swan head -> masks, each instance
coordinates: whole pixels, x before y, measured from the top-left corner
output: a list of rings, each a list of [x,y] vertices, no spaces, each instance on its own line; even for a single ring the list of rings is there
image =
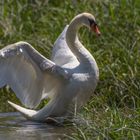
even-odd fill
[[[76,20],[83,24],[80,25],[84,25],[91,29],[91,31],[93,31],[99,36],[101,34],[98,28],[98,26],[96,22],[95,18],[92,14],[88,13],[82,13],[78,15],[74,18],[79,20]]]

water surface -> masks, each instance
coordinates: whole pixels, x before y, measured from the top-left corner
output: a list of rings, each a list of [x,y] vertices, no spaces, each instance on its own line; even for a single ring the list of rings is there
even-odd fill
[[[50,125],[45,123],[41,123],[29,121],[22,117],[19,113],[15,112],[11,112],[9,113],[0,113],[0,140],[60,140],[66,138],[68,134],[69,135],[71,131],[71,127],[58,126]]]

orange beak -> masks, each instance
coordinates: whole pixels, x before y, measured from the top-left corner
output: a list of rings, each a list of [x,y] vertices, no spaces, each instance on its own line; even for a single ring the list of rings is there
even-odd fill
[[[95,32],[97,35],[98,36],[102,35],[101,34],[99,30],[97,25],[93,24],[91,26],[91,30]]]

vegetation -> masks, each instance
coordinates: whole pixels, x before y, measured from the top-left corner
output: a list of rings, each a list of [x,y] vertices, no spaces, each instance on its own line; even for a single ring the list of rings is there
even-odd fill
[[[89,33],[89,29],[82,28],[79,33],[82,42],[93,55],[96,60],[100,70],[100,80],[96,90],[92,98],[81,110],[78,115],[85,120],[86,125],[80,124],[74,124],[74,132],[70,135],[65,137],[72,140],[76,139],[79,140],[89,140],[94,139],[98,140],[103,139],[109,140],[110,139],[133,139],[135,140],[140,139],[140,86],[140,5],[139,0],[72,0],[63,1],[59,0],[55,1],[51,0],[48,3],[47,0],[1,0],[0,5],[0,48],[12,43],[23,40],[32,44],[40,52],[47,57],[50,56],[52,47],[54,42],[65,26],[77,14],[85,11],[94,14],[97,20],[102,36],[98,39],[93,33]],[[11,109],[6,102],[8,100],[17,101],[17,99],[10,89],[7,87],[0,91],[0,111],[10,111]]]

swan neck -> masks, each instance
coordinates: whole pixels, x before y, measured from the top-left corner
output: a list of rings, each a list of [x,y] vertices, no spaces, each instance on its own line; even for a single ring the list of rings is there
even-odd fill
[[[79,61],[80,62],[84,63],[86,60],[86,62],[89,61],[91,61],[93,57],[92,56],[89,52],[82,44],[79,40],[78,36],[78,32],[81,26],[85,25],[83,20],[82,17],[77,17],[73,19],[68,28],[66,34],[66,41],[70,49],[77,58]],[[89,60],[89,56],[91,59]]]
[[[71,50],[72,48],[72,46],[77,42],[75,41],[79,41],[78,37],[77,33],[78,35],[78,31],[81,25],[81,22],[77,19],[73,19],[68,28],[66,34],[66,40]]]
[[[81,65],[82,66],[85,68],[87,68],[90,73],[94,73],[92,74],[98,78],[98,67],[95,60],[88,50],[83,46],[81,42],[80,42],[77,33],[78,35],[78,31],[81,26],[85,25],[84,22],[83,18],[81,17],[77,17],[73,19],[68,28],[66,34],[66,41],[70,49],[77,58]]]

